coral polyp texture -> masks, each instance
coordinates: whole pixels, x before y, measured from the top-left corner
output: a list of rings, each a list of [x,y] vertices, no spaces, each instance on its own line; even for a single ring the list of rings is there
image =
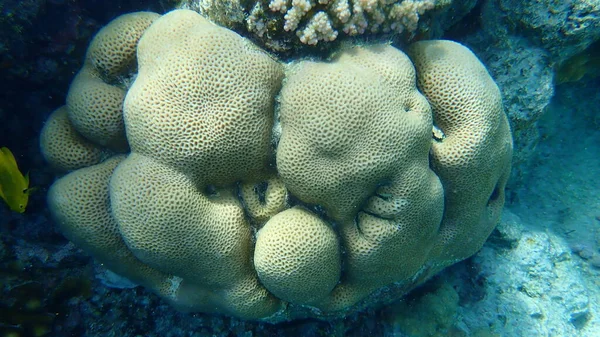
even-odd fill
[[[449,41],[420,41],[409,46],[406,54],[388,44],[345,46],[326,61],[302,60],[284,64],[235,33],[214,24],[191,10],[176,10],[161,16],[151,13],[130,13],[114,20],[98,34],[89,47],[85,65],[72,83],[66,105],[52,114],[41,135],[42,154],[62,174],[47,193],[50,211],[66,236],[112,270],[153,291],[180,310],[230,315],[244,319],[278,322],[310,317],[328,319],[394,301],[444,268],[476,253],[499,221],[512,154],[512,138],[497,86],[477,58],[465,46]]]

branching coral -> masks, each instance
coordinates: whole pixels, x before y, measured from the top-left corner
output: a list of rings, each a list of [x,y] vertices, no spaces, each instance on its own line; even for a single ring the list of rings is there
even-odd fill
[[[203,0],[199,1],[184,1],[182,7],[195,10],[214,21],[231,28],[236,28],[243,25],[248,32],[256,36],[272,49],[286,48],[284,44],[292,44],[296,42],[306,45],[316,45],[320,42],[331,42],[341,37],[387,33],[405,33],[412,34],[418,30],[421,16],[434,9],[448,4],[449,0],[281,0],[239,1]]]
[[[285,13],[284,31],[294,31],[302,43],[313,45],[321,41],[334,41],[341,32],[348,35],[358,35],[366,33],[389,32],[396,32],[400,33],[404,31],[413,32],[417,29],[420,15],[435,7],[435,0],[407,0],[401,1],[375,0],[270,0],[269,9],[273,12]]]

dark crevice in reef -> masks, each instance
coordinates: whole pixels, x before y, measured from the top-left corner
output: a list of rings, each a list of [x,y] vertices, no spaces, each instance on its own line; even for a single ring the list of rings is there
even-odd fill
[[[473,32],[480,31],[482,25],[481,21],[482,17],[481,15],[483,4],[484,6],[485,1],[478,1],[474,8],[465,16],[460,20],[450,27],[444,34],[441,38],[455,41],[459,41],[465,36],[469,35]]]

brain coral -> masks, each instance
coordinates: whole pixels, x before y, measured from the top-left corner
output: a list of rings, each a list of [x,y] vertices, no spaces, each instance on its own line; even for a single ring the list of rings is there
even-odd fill
[[[68,171],[100,163],[103,159],[117,152],[128,152],[128,147],[122,110],[126,89],[126,79],[135,73],[137,44],[143,32],[160,15],[149,12],[138,12],[120,16],[97,33],[89,46],[83,66],[72,82],[67,97],[67,104],[54,112],[42,131],[40,138],[42,154],[55,167],[62,171]]]
[[[479,249],[499,219],[512,151],[512,139],[498,89],[483,66],[467,48],[449,41],[425,41],[412,44],[405,53],[387,44],[346,47],[326,61],[296,61],[286,66],[231,31],[213,24],[193,11],[179,10],[160,16],[150,13],[129,14],[115,20],[99,33],[90,46],[84,67],[72,83],[66,105],[52,114],[42,133],[41,146],[47,160],[64,175],[54,183],[48,194],[49,209],[65,235],[112,270],[148,288],[181,310],[225,314],[247,319],[277,322],[307,317],[328,318],[395,300],[448,265],[470,256]]]

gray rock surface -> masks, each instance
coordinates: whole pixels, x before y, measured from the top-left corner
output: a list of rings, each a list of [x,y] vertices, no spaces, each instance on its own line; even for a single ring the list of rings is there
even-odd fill
[[[595,0],[496,0],[496,16],[502,16],[504,25],[511,31],[527,37],[532,42],[548,51],[552,58],[552,62],[559,63],[582,51],[595,41],[600,38],[600,1]]]
[[[511,187],[521,186],[525,181],[531,168],[536,146],[540,139],[537,122],[544,113],[554,93],[555,73],[557,66],[566,61],[572,56],[584,51],[589,45],[600,39],[600,0],[483,0],[480,8],[481,12],[480,21],[481,29],[465,37],[462,41],[476,52],[484,63],[502,90],[506,109],[510,119],[515,141]]]
[[[566,241],[554,233],[541,230],[524,229],[515,249],[506,250],[490,245],[485,246],[474,259],[474,263],[486,277],[485,286],[486,298],[468,307],[462,307],[458,310],[470,332],[489,325],[493,332],[503,336],[594,336],[600,329],[599,306],[600,292],[593,282],[594,271],[587,267],[583,268],[580,259],[572,254]],[[522,226],[509,211],[505,211],[505,217],[513,218],[514,223],[510,226]]]

